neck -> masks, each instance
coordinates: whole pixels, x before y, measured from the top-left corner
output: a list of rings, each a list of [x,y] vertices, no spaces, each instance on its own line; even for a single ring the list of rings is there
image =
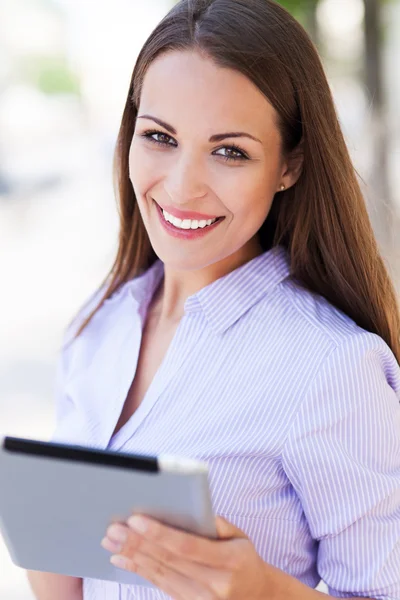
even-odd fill
[[[208,285],[246,263],[262,253],[263,250],[257,242],[219,261],[195,271],[180,271],[170,267],[166,263],[164,266],[164,277],[152,300],[150,309],[158,324],[167,326],[176,324],[180,321],[184,314],[184,305],[188,297],[194,294]]]

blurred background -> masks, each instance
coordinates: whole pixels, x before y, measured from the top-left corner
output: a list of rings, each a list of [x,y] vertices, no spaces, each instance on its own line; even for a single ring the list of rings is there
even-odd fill
[[[0,434],[47,439],[52,431],[55,368],[63,330],[88,295],[99,285],[111,266],[117,246],[118,220],[112,185],[112,154],[134,61],[148,34],[172,5],[174,0],[0,0],[0,269],[2,284],[0,303]],[[400,282],[400,112],[400,79],[397,74],[400,57],[400,0],[287,0],[281,2],[304,24],[319,50],[327,72],[349,148],[360,177],[376,235],[396,285]],[[33,600],[23,571],[13,565],[0,538],[0,600]]]

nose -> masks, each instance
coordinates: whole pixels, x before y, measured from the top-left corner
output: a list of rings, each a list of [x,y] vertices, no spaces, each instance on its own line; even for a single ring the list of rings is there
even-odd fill
[[[207,192],[207,187],[204,170],[199,160],[192,155],[180,155],[170,166],[167,174],[164,180],[164,187],[167,194],[173,203],[180,203],[185,204],[192,200],[201,198],[205,196]]]

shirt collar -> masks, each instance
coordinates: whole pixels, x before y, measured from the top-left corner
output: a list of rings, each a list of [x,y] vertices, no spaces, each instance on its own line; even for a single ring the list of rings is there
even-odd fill
[[[203,288],[193,295],[187,298],[185,305],[185,312],[203,311],[211,327],[218,333],[222,333],[238,320],[242,315],[290,274],[289,260],[285,248],[280,245],[270,250],[265,252]]]
[[[213,330],[218,333],[222,333],[234,323],[249,309],[281,282],[290,275],[290,263],[287,251],[283,246],[277,246],[254,258],[226,275],[221,277],[187,298],[184,305],[185,314],[193,313],[202,311]],[[164,276],[164,263],[158,258],[147,271],[132,281],[130,290],[142,310],[146,310],[149,303]]]

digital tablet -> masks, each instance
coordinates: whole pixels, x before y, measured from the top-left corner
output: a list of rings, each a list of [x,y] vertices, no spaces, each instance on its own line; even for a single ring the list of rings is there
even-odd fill
[[[13,563],[25,569],[49,572],[73,576],[109,580],[126,584],[153,585],[139,575],[116,568],[109,561],[111,554],[99,545],[111,522],[125,522],[133,512],[145,514],[172,526],[210,538],[217,538],[209,489],[207,464],[201,461],[166,455],[146,456],[90,449],[79,446],[2,436],[0,451],[0,528]]]

